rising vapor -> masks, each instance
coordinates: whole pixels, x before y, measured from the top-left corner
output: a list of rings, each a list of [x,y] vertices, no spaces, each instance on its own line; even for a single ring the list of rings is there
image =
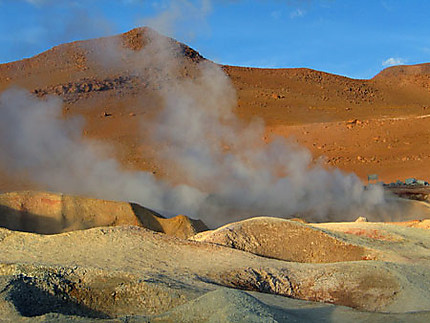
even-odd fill
[[[193,204],[204,199],[204,195],[192,188],[182,185],[172,187],[167,183],[156,179],[151,173],[123,171],[117,161],[108,157],[109,153],[108,147],[99,142],[82,139],[83,121],[77,118],[65,120],[61,119],[62,111],[61,101],[55,97],[50,97],[46,100],[40,100],[33,97],[24,90],[16,89],[11,89],[4,92],[0,97],[0,149],[2,153],[0,157],[0,164],[8,173],[18,177],[26,177],[35,182],[45,189],[76,194],[86,194],[102,198],[138,201],[155,209],[170,209],[177,206],[179,210],[193,214],[196,210]],[[187,200],[190,196],[194,197],[190,204]]]
[[[321,165],[313,163],[310,152],[280,137],[267,144],[263,140],[265,123],[257,119],[248,124],[237,118],[233,111],[236,104],[236,94],[229,79],[219,66],[207,61],[198,63],[198,76],[194,79],[166,78],[159,91],[165,102],[154,121],[142,120],[142,128],[150,129],[151,137],[142,136],[142,140],[147,140],[158,149],[158,159],[173,175],[176,184],[155,178],[151,173],[123,170],[117,161],[109,157],[109,149],[105,144],[82,138],[83,119],[61,119],[62,103],[57,97],[50,97],[44,100],[36,99],[23,90],[9,89],[0,96],[0,148],[2,152],[0,163],[11,175],[26,176],[46,189],[70,193],[91,195],[102,198],[127,200],[137,202],[150,208],[176,214],[181,213],[200,218],[212,226],[255,215],[267,215],[287,217],[299,215],[308,219],[323,221],[334,220],[351,220],[385,204],[382,188],[365,189],[359,179],[353,174],[346,174],[337,169],[324,169]],[[149,41],[143,49],[132,54],[138,63],[135,67],[137,75],[149,67],[156,67],[162,74],[172,75],[182,62],[180,45],[153,31],[147,30]],[[123,49],[118,49],[118,55],[123,55]]]

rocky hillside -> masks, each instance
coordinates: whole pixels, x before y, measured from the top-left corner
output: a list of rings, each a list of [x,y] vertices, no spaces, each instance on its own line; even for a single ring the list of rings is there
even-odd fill
[[[293,136],[299,143],[308,148],[316,159],[327,155],[327,164],[355,172],[364,179],[368,173],[379,173],[382,180],[389,181],[411,177],[427,179],[430,175],[424,166],[429,163],[428,133],[424,129],[430,105],[428,64],[413,66],[390,67],[370,80],[358,80],[308,69],[260,69],[241,67],[223,66],[225,73],[229,75],[238,95],[236,114],[244,120],[250,120],[256,116],[262,118],[267,126],[267,141],[274,134]],[[122,35],[61,45],[31,58],[16,62],[0,65],[0,91],[12,86],[23,87],[41,98],[51,95],[60,97],[64,103],[64,116],[69,117],[77,115],[84,116],[86,123],[83,135],[107,142],[113,146],[115,156],[128,168],[148,170],[162,177],[169,176],[155,158],[154,147],[148,147],[137,138],[141,135],[140,119],[150,120],[163,107],[163,99],[160,94],[166,81],[193,79],[199,74],[198,64],[207,61],[196,51],[172,39],[157,34],[157,39],[162,39],[163,47],[171,50],[181,62],[167,72],[158,64],[170,61],[162,57],[159,44],[149,41],[156,31],[146,28],[138,28]],[[0,187],[3,191],[37,187],[2,174]],[[354,120],[359,120],[356,127],[347,126]],[[348,127],[347,133],[343,133],[343,127]],[[158,57],[155,63],[150,57]]]

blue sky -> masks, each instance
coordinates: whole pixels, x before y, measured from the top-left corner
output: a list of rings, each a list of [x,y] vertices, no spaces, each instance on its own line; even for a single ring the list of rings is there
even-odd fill
[[[150,25],[162,32],[188,44],[206,57],[223,64],[263,67],[307,67],[356,78],[370,78],[387,66],[395,64],[411,64],[430,62],[430,1],[422,0],[375,0],[371,1],[337,0],[166,0],[157,1],[147,0],[0,0],[0,62],[7,62],[32,56],[61,43],[120,33],[141,25]]]

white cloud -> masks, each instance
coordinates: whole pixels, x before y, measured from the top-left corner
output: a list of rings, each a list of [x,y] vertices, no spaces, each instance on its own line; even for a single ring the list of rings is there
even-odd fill
[[[303,10],[298,8],[299,9],[297,9],[292,12],[291,11],[290,18],[296,18],[303,17],[306,13],[307,12]]]
[[[397,65],[401,65],[405,64],[407,60],[402,58],[396,57],[398,58],[391,57],[382,62],[382,66],[386,67],[391,66]]]

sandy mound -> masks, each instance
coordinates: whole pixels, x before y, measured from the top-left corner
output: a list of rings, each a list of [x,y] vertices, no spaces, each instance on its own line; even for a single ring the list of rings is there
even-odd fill
[[[202,232],[191,238],[194,240],[214,243],[253,253],[262,256],[289,261],[299,262],[324,263],[346,261],[354,261],[372,258],[372,252],[365,248],[348,243],[328,233],[299,222],[275,218],[261,217],[242,221],[227,225],[213,231]]]
[[[288,316],[281,312],[271,308],[250,295],[244,292],[232,289],[221,288],[208,293],[197,299],[183,305],[179,306],[163,315],[153,318],[153,322],[164,322],[169,319],[173,321],[174,319],[178,322],[240,322],[246,323],[249,322],[262,322],[273,323],[287,320]]]
[[[163,314],[155,317],[147,317],[149,322],[245,322],[350,322],[357,321],[382,322],[422,322],[430,319],[430,312],[422,312],[403,314],[396,314],[361,312],[353,310],[347,307],[335,306],[327,304],[318,304],[290,299],[273,295],[245,292],[232,289],[221,288],[200,297]],[[136,320],[131,322],[140,322]]]
[[[402,216],[397,221],[399,222],[403,220],[405,221],[410,220],[423,220],[430,219],[430,203],[423,201],[416,200],[410,199],[400,198],[395,200],[398,206],[401,211]]]
[[[345,262],[326,264],[305,264],[282,261],[260,257],[241,251],[206,243],[200,243],[176,239],[135,226],[126,227],[96,228],[84,231],[80,230],[57,235],[38,235],[0,229],[0,277],[4,282],[0,299],[0,305],[22,316],[37,316],[53,312],[68,315],[82,315],[86,317],[119,317],[123,315],[159,315],[221,286],[233,287],[239,289],[280,295],[300,299],[338,304],[373,311],[403,312],[429,309],[428,266],[372,261]],[[410,259],[416,259],[414,253],[408,252]],[[401,228],[409,230],[420,230],[411,228]]]
[[[110,201],[74,196],[44,192],[34,192],[29,191],[0,194],[0,226],[13,230],[45,234],[55,234],[69,231],[86,229],[103,226],[135,225],[144,227],[151,230],[182,238],[186,238],[207,229],[203,222],[180,215],[170,219],[165,218],[153,211],[133,203]]]
[[[354,235],[347,236],[354,242],[361,242],[364,247],[378,248],[384,261],[354,261],[316,264],[290,262],[260,257],[247,252],[212,244],[178,239],[135,226],[106,227],[81,230],[54,235],[43,235],[0,229],[0,317],[35,317],[41,320],[76,315],[90,319],[99,318],[120,318],[126,315],[135,316],[135,321],[183,321],[182,317],[195,317],[196,322],[219,318],[226,321],[240,321],[242,317],[252,320],[257,312],[267,319],[289,316],[290,311],[306,304],[298,318],[312,317],[320,308],[322,317],[329,317],[326,311],[336,311],[338,307],[314,303],[303,303],[286,299],[280,303],[276,297],[262,297],[260,293],[274,294],[290,298],[348,306],[359,310],[395,313],[430,310],[430,279],[429,260],[430,240],[426,230],[385,224],[386,230],[403,236],[403,241],[366,241]],[[207,295],[221,286],[256,292],[253,296],[263,301],[267,306],[243,293],[232,291],[220,291]],[[356,319],[372,319],[372,314],[340,309],[339,321],[349,312]],[[286,313],[277,314],[272,309],[284,303]],[[351,223],[355,226],[375,225],[369,223]]]
[[[419,220],[400,222],[392,222],[392,224],[403,226],[418,228],[426,229],[430,229],[430,219],[425,219],[427,220]]]

